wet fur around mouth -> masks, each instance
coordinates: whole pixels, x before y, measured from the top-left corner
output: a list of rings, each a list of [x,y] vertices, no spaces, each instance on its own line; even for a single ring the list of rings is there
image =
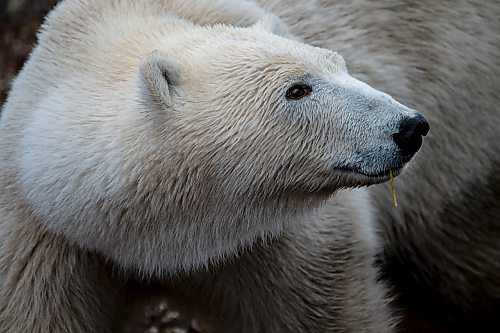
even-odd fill
[[[335,167],[334,170],[342,173],[346,173],[352,175],[360,175],[366,177],[372,178],[381,179],[381,181],[387,181],[389,178],[389,170],[392,170],[394,176],[401,174],[405,167],[404,164],[393,168],[390,168],[372,173],[367,173],[362,171],[356,167],[347,166]]]

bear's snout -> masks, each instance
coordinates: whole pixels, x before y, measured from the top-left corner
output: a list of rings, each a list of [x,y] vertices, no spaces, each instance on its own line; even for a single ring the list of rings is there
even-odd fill
[[[401,123],[399,129],[398,133],[393,134],[393,138],[396,144],[399,148],[403,156],[411,158],[414,154],[418,151],[422,144],[422,136],[426,136],[428,132],[430,127],[428,123],[422,115],[418,114],[416,115],[418,116],[405,118]]]

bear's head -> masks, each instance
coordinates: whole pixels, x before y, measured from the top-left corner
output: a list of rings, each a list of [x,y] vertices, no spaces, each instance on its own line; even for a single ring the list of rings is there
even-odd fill
[[[428,126],[419,114],[349,75],[342,57],[331,51],[303,44],[271,33],[282,30],[276,22],[268,21],[249,28],[218,26],[204,28],[188,26],[174,37],[168,36],[138,62],[136,68],[110,88],[110,83],[80,88],[92,90],[86,97],[99,96],[84,105],[73,105],[71,111],[51,115],[54,109],[43,111],[33,119],[45,119],[25,130],[33,136],[25,141],[26,161],[21,177],[28,201],[36,214],[48,228],[87,248],[100,252],[127,268],[135,269],[146,275],[192,268],[233,253],[256,238],[275,235],[323,201],[337,189],[374,184],[388,179],[389,169],[398,174],[418,149]],[[56,144],[64,140],[69,142],[64,145]]]

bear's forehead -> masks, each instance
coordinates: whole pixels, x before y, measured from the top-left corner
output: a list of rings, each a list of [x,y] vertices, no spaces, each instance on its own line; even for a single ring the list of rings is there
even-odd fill
[[[273,86],[281,85],[287,81],[307,75],[326,78],[346,71],[342,57],[332,51],[312,46],[253,29],[235,29],[224,27],[216,29],[202,29],[203,34],[198,34],[191,39],[186,47],[177,53],[181,67],[183,84],[187,86],[196,86],[209,84],[226,86],[227,81],[232,84],[265,81]]]
[[[235,33],[219,36],[212,41],[205,44],[205,51],[203,57],[210,63],[215,64],[221,69],[225,67],[235,72],[242,72],[258,70],[271,70],[295,73],[309,71],[313,72],[320,71],[336,71],[343,70],[344,64],[342,57],[332,51],[315,47],[266,33],[260,32],[249,33],[249,28],[243,33]]]

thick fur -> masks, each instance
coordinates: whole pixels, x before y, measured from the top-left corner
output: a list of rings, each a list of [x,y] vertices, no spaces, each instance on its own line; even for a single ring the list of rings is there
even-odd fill
[[[167,285],[164,290],[171,301],[186,313],[214,324],[216,332],[382,332],[392,331],[392,327],[396,322],[387,307],[389,300],[380,287],[373,269],[373,254],[380,250],[377,246],[379,242],[369,224],[372,219],[368,194],[363,191],[341,191],[314,214],[303,220],[301,224],[271,244],[259,242],[239,256],[236,261],[231,261],[213,270],[188,276]]]
[[[418,114],[385,94],[351,77],[340,54],[290,40],[288,27],[251,2],[204,1],[195,6],[182,1],[66,1],[62,2],[48,17],[39,35],[39,43],[16,80],[2,113],[0,128],[0,330],[10,332],[106,332],[120,329],[121,316],[126,315],[136,293],[135,286],[148,289],[147,282],[167,289],[181,308],[187,306],[194,290],[202,295],[199,305],[208,304],[214,309],[200,315],[223,332],[239,332],[390,331],[393,323],[384,286],[379,281],[373,264],[378,242],[373,229],[370,204],[366,192],[342,192],[326,203],[330,195],[341,188],[363,186],[388,180],[379,174],[390,169],[401,170],[407,161],[391,138],[404,121]],[[298,101],[286,98],[289,87],[299,84],[312,86],[310,95]],[[222,23],[242,26],[257,23],[248,29],[222,25],[199,27],[206,23]]]

